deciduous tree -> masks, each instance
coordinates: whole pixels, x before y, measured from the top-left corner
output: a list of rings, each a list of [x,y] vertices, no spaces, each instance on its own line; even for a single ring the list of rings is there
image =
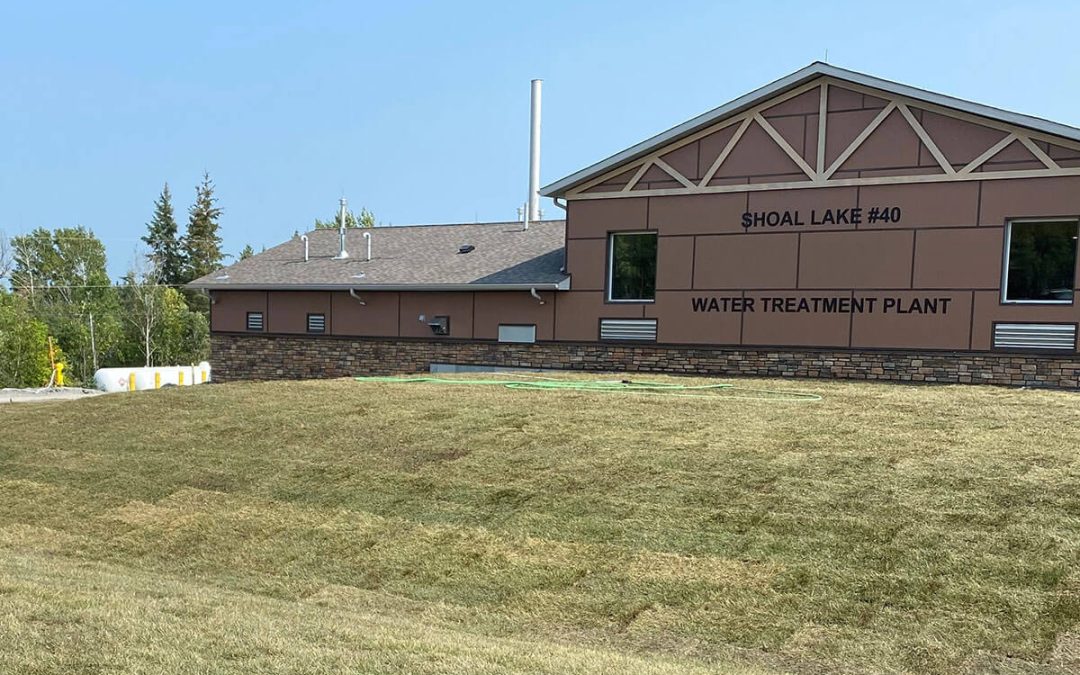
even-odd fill
[[[71,381],[89,383],[97,366],[118,356],[122,338],[117,292],[107,273],[105,248],[91,231],[81,227],[50,230],[40,228],[12,240],[15,262],[11,277],[13,291],[25,299],[33,316],[47,325],[49,334],[57,339],[68,355]]]
[[[51,373],[48,340],[48,327],[31,315],[26,299],[0,288],[0,387],[39,387],[48,383]]]

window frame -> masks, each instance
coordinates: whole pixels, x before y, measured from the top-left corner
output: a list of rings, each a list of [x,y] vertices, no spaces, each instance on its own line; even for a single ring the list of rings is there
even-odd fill
[[[327,333],[327,318],[325,312],[310,312],[306,314],[306,321],[305,326],[307,334],[312,334],[319,335]],[[322,316],[323,330],[312,330],[311,325],[311,318],[314,316]]]
[[[656,292],[656,277],[659,271],[659,233],[655,230],[629,230],[627,231],[610,231],[607,235],[607,249],[605,283],[605,302],[619,304],[651,304],[656,302],[655,296]],[[656,241],[656,269],[654,273],[654,297],[645,299],[617,299],[612,297],[613,289],[615,237],[624,236],[652,236]]]
[[[247,311],[245,315],[245,332],[266,332],[266,321],[265,312],[261,311]],[[260,322],[261,328],[255,329],[251,327],[251,319],[252,315],[258,315],[260,318]]]
[[[1073,216],[1045,217],[1017,218],[1007,220],[1005,226],[1002,266],[1001,285],[999,297],[999,305],[1033,305],[1070,306],[1074,304],[1077,280],[1076,273],[1077,260],[1080,256],[1080,218]],[[1012,299],[1008,298],[1009,272],[1013,224],[1056,223],[1066,223],[1071,221],[1076,229],[1077,244],[1073,261],[1074,268],[1072,293],[1069,298],[1064,300]]]

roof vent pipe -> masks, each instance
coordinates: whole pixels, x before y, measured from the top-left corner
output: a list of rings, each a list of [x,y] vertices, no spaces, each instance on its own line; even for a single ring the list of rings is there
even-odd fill
[[[530,158],[528,204],[526,220],[526,226],[531,221],[535,222],[540,219],[539,210],[540,152],[541,124],[541,97],[542,79],[532,79],[531,84],[530,134]]]
[[[340,208],[339,219],[340,223],[339,232],[339,253],[334,259],[348,259],[349,255],[346,250],[345,246],[346,234],[346,200],[343,196],[340,200]]]
[[[366,241],[366,260],[370,261],[372,257],[372,252],[371,233],[366,231],[362,235]]]
[[[304,247],[304,261],[307,262],[309,261],[309,240],[306,234],[299,237],[303,243]]]

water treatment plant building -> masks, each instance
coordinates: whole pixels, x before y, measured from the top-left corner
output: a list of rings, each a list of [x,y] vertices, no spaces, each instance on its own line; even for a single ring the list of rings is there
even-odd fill
[[[567,213],[564,221],[401,227],[309,233],[191,284],[212,294],[212,364],[223,379],[330,376],[427,370],[433,364],[669,372],[720,375],[780,375],[1076,387],[1080,376],[1077,237],[1080,232],[1080,136],[1078,129],[816,63],[543,188]]]

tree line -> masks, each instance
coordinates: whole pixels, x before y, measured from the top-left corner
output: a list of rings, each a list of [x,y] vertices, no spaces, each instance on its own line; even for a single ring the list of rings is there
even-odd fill
[[[204,293],[185,290],[184,285],[221,267],[225,258],[218,226],[222,213],[209,174],[205,172],[189,210],[185,233],[180,233],[167,183],[156,200],[143,240],[147,248],[117,284],[108,277],[105,247],[92,231],[81,226],[55,229],[38,228],[8,241],[0,239],[0,277],[9,278],[10,290],[0,283],[0,387],[35,387],[49,383],[55,362],[65,364],[68,383],[91,385],[94,371],[101,367],[197,363],[209,357],[209,299]],[[250,245],[240,255],[253,255]]]

